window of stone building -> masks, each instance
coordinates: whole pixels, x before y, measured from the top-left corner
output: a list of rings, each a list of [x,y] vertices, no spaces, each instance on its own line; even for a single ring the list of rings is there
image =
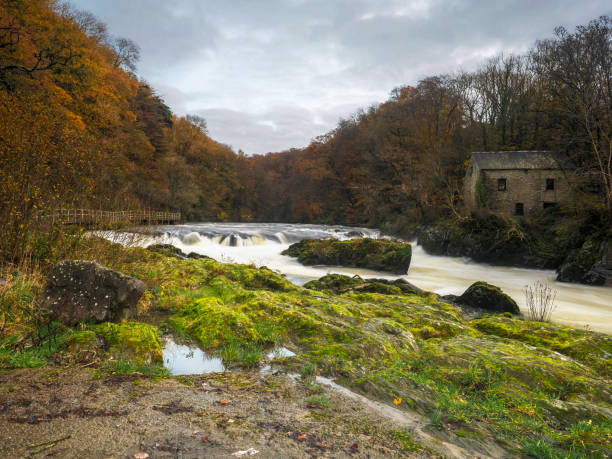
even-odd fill
[[[501,178],[497,180],[498,190],[499,191],[506,191],[507,183],[505,178]]]
[[[554,202],[544,202],[543,205],[543,209],[546,209],[554,207],[558,204]]]
[[[524,204],[522,203],[515,203],[515,215],[520,216],[524,215]]]
[[[554,190],[555,188],[555,180],[552,178],[547,178],[546,181],[546,190]]]

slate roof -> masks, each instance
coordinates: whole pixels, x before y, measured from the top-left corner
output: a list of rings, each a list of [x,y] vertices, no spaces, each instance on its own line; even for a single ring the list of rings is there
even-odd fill
[[[495,152],[476,152],[472,153],[471,160],[481,170],[493,169],[497,170],[516,169],[569,169],[574,168],[571,163],[568,157],[563,153],[548,151],[499,151]]]

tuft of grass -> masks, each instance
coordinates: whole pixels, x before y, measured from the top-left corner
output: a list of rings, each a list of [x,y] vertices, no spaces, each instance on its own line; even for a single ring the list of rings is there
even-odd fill
[[[306,362],[302,368],[300,373],[300,377],[306,386],[308,387],[312,386],[317,374],[317,365],[311,362]]]
[[[431,425],[438,427],[442,427],[442,421],[443,417],[442,412],[439,408],[433,411],[430,416],[430,421]]]
[[[231,367],[236,366],[246,368],[253,368],[257,367],[263,357],[263,347],[258,344],[245,344],[234,341],[225,343],[221,346],[221,356],[226,367]]]
[[[306,401],[308,406],[310,407],[319,408],[328,408],[334,405],[332,403],[326,396],[322,395],[314,395],[309,397]]]

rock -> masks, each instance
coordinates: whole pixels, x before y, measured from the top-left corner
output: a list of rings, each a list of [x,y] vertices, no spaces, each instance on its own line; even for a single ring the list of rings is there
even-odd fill
[[[329,239],[305,239],[292,245],[281,254],[297,257],[299,262],[306,265],[315,265],[320,264],[358,267],[401,274],[405,274],[409,267],[412,253],[410,244],[396,241],[381,239],[361,238],[342,241],[331,238]]]
[[[106,268],[94,262],[74,260],[62,262],[55,266],[51,273],[46,286],[39,300],[40,307],[51,312],[54,317],[69,325],[88,320],[99,322],[106,321],[118,321],[130,315],[146,288],[145,284],[141,281]]]
[[[171,258],[188,259],[211,259],[210,257],[193,252],[186,254],[180,249],[170,244],[153,244],[155,245],[148,246],[147,250],[164,255]]]
[[[445,229],[432,227],[425,229],[418,234],[418,242],[428,254],[437,255],[447,255],[448,246],[450,241],[450,232]]]
[[[415,294],[419,295],[424,293],[424,291],[401,278],[393,280],[373,278],[363,279],[359,277],[351,277],[339,274],[328,274],[318,279],[305,283],[304,287],[310,289],[324,291],[329,291],[336,294],[351,291],[356,291],[366,293],[377,293],[390,295],[409,294]]]
[[[478,308],[500,313],[509,312],[513,314],[520,314],[520,310],[516,302],[506,294],[502,292],[500,288],[485,282],[480,281],[473,284],[460,296],[456,298],[456,302],[472,307]]]
[[[341,291],[348,290],[356,286],[361,285],[365,282],[359,278],[338,274],[328,274],[316,280],[310,281],[303,285],[306,288],[316,290],[328,290],[337,293]]]
[[[212,259],[211,257],[204,255],[199,254],[195,252],[189,252],[191,253],[187,254],[185,258],[190,259]]]
[[[420,295],[426,292],[413,284],[402,278],[392,280],[384,279],[373,278],[369,278],[365,280],[368,283],[374,283],[392,286],[399,288],[403,294],[416,294]]]
[[[361,231],[357,231],[354,230],[350,231],[347,234],[348,237],[363,237],[364,235]]]
[[[608,243],[601,243],[593,239],[588,239],[580,249],[575,250],[570,253],[558,270],[557,280],[563,282],[581,283],[591,285],[604,285],[607,281],[612,272],[607,269],[606,258],[608,255]]]
[[[164,255],[164,256],[176,258],[180,258],[184,259],[188,256],[180,249],[170,244],[154,244],[146,247],[147,250]]]

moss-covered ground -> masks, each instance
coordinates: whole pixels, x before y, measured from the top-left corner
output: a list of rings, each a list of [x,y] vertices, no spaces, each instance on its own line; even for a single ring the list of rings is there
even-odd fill
[[[0,345],[0,365],[5,368],[52,364],[60,356],[104,352],[106,366],[110,354],[115,362],[155,366],[160,357],[159,327],[142,324],[148,322],[169,327],[197,341],[202,347],[220,354],[230,364],[252,367],[274,346],[284,345],[299,355],[278,362],[290,371],[305,374],[319,373],[335,377],[341,384],[400,409],[415,410],[429,417],[431,424],[467,439],[494,441],[514,454],[541,457],[608,457],[612,450],[612,385],[610,380],[612,337],[592,332],[495,314],[468,321],[459,308],[444,302],[432,293],[410,294],[394,288],[383,293],[349,290],[342,293],[298,287],[267,268],[222,263],[207,259],[179,259],[141,249],[126,249],[93,239],[85,244],[106,244],[102,255],[96,251],[98,262],[145,281],[150,286],[140,304],[141,316],[121,324],[84,325],[77,329],[60,329],[54,339],[38,339],[35,321],[27,318],[37,286],[14,281],[3,287],[1,301],[5,317]],[[324,407],[327,401],[313,390],[311,404]],[[34,365],[15,356],[37,353]],[[131,371],[116,363],[113,371]]]

